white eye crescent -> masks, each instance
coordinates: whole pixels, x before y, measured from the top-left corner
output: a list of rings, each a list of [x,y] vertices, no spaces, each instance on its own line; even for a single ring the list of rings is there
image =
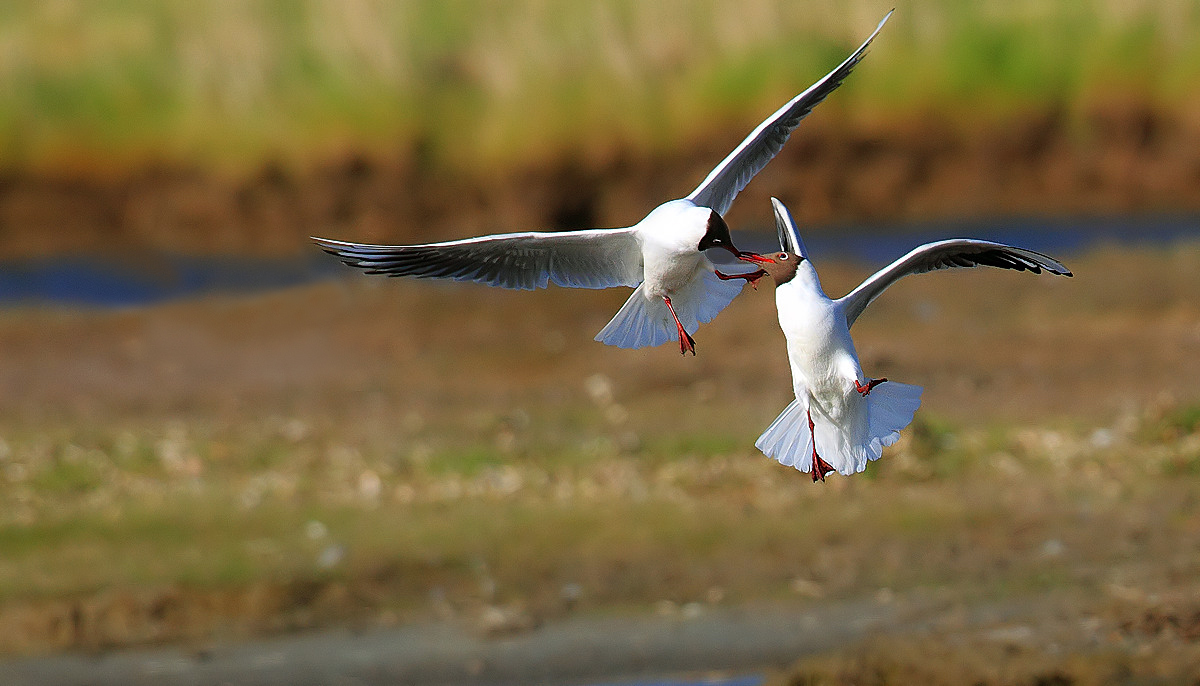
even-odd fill
[[[781,260],[781,261],[785,261],[789,259],[789,257],[787,253],[780,253],[777,258]]]

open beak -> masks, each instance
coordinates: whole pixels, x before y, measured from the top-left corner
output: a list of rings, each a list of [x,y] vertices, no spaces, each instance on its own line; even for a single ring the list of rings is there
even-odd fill
[[[763,264],[774,263],[774,260],[765,256],[750,252],[742,251],[737,251],[735,254],[738,259],[757,264]]]
[[[732,245],[724,245],[720,247],[722,247],[732,254],[736,257],[740,257],[743,252]]]

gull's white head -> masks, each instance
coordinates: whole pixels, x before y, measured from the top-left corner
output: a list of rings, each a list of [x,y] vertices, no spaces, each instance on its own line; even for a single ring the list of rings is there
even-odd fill
[[[696,205],[685,198],[664,203],[653,210],[639,224],[659,242],[671,245],[673,249],[681,251],[703,251],[714,248],[726,250],[739,257],[741,253],[734,244],[727,224],[720,214],[708,207]]]

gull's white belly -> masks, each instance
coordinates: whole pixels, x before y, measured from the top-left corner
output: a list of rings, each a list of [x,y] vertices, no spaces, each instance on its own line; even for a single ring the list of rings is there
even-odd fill
[[[793,300],[788,307],[779,309],[781,326],[787,339],[789,359],[792,369],[794,390],[797,397],[810,400],[816,407],[836,421],[848,412],[850,403],[855,401],[854,381],[861,377],[861,369],[843,314],[827,300],[797,303]]]
[[[708,268],[707,259],[701,254],[694,251],[684,253],[648,256],[645,265],[645,274],[644,291],[647,298],[673,297],[692,283],[702,270]]]

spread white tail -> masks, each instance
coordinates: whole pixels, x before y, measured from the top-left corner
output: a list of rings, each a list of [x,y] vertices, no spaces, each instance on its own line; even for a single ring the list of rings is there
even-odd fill
[[[806,474],[813,469],[813,433],[816,433],[816,453],[842,475],[850,475],[864,470],[868,461],[879,459],[883,447],[891,445],[898,439],[900,431],[910,424],[919,405],[922,387],[893,382],[885,382],[873,388],[868,396],[852,398],[847,406],[853,416],[843,417],[840,422],[834,422],[823,407],[812,402],[812,395],[805,393],[805,403],[798,399],[789,404],[755,443],[756,447],[785,466],[792,466]],[[810,415],[814,430],[810,431]]]

